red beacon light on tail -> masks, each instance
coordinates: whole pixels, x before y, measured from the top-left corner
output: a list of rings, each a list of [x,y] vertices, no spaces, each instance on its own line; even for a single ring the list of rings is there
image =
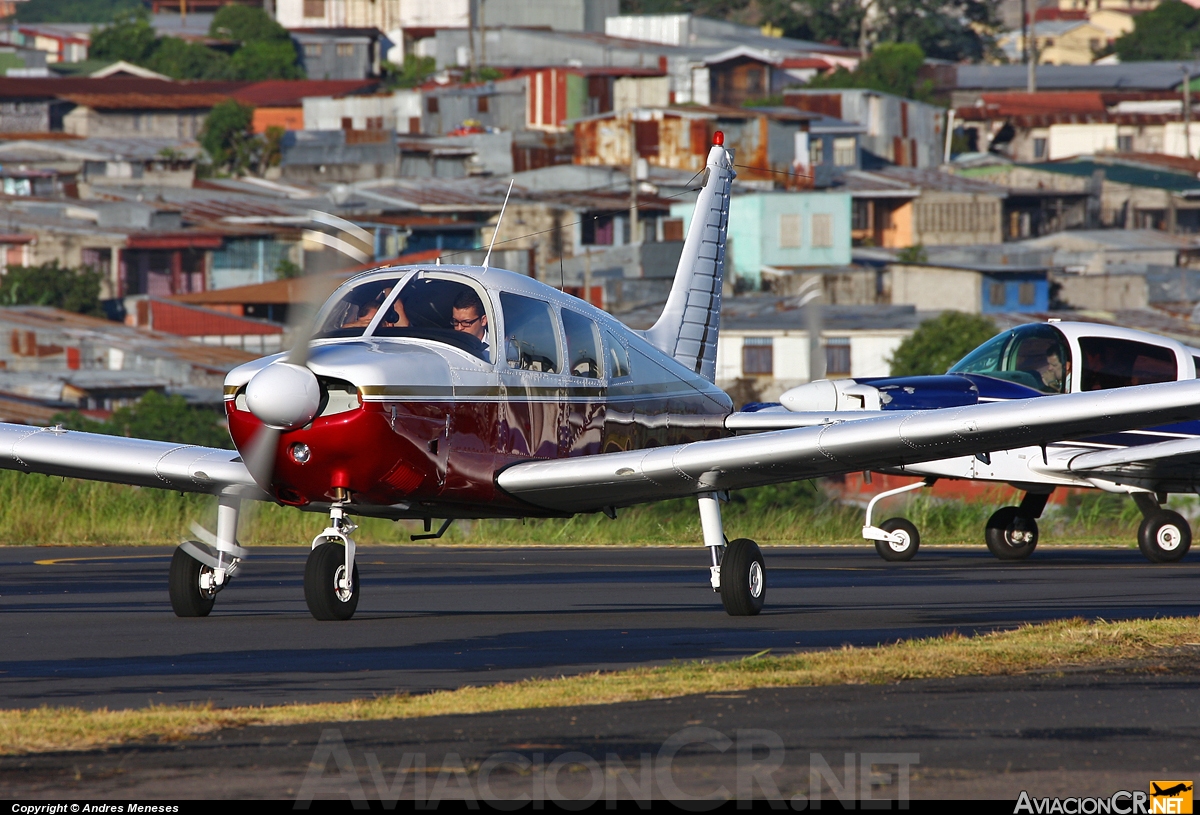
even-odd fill
[[[724,142],[724,136],[723,131],[717,130],[719,131],[715,131],[713,138],[713,144],[717,146],[723,146]]]

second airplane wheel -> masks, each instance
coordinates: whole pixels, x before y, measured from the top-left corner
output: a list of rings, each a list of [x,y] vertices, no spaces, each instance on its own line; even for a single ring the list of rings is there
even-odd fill
[[[213,570],[196,560],[181,548],[177,548],[173,555],[169,572],[169,593],[172,608],[177,617],[207,617],[214,606],[216,591],[202,589],[200,583],[202,573],[212,574]]]
[[[355,612],[360,597],[360,586],[357,563],[353,568],[350,590],[345,589],[342,584],[345,576],[346,551],[343,545],[335,543],[324,543],[312,550],[307,561],[304,580],[305,598],[309,609],[315,619],[324,621],[349,620]]]
[[[752,539],[735,539],[727,546],[721,562],[721,583],[720,592],[723,604],[728,614],[732,616],[755,616],[761,611],[765,597],[765,571],[763,558],[757,545]]]
[[[1191,545],[1191,531],[1187,520],[1178,513],[1170,510],[1162,510],[1148,515],[1141,523],[1138,534],[1139,549],[1148,560],[1158,563],[1177,562],[1185,556]]]
[[[1022,518],[1017,507],[1003,507],[995,512],[988,520],[985,531],[985,538],[988,549],[997,558],[1003,560],[1021,560],[1029,557],[1037,546],[1038,538],[1038,529],[1037,520],[1030,518]]]
[[[917,552],[920,542],[920,536],[917,527],[905,518],[891,518],[880,524],[880,528],[896,537],[894,541],[875,540],[875,547],[879,555],[886,561],[898,562],[911,560]]]

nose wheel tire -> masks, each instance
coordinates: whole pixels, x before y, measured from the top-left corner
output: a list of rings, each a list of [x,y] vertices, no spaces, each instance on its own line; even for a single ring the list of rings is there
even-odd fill
[[[348,620],[354,615],[360,597],[360,586],[357,564],[354,564],[349,590],[344,586],[346,553],[344,545],[333,543],[323,543],[312,550],[307,561],[304,580],[305,597],[308,608],[315,619],[323,621]]]
[[[172,609],[178,617],[207,617],[214,606],[216,592],[212,589],[201,589],[201,575],[211,575],[213,570],[193,558],[181,548],[177,548],[173,555],[169,572],[169,592]]]
[[[728,614],[732,616],[756,616],[762,609],[765,597],[765,569],[762,555],[756,543],[749,539],[736,539],[727,546],[721,562],[721,585],[720,592],[723,604]]]
[[[985,538],[988,549],[998,559],[1012,561],[1025,559],[1033,553],[1038,541],[1038,527],[1036,519],[1020,517],[1018,508],[1009,506],[998,509],[988,520],[985,531]]]
[[[879,528],[893,535],[897,540],[890,541],[876,540],[875,545],[878,554],[886,561],[897,562],[909,561],[916,555],[920,542],[920,536],[917,527],[907,519],[898,517],[887,520],[880,524]]]
[[[1170,510],[1161,510],[1146,516],[1139,527],[1138,536],[1139,549],[1149,561],[1157,563],[1177,562],[1187,554],[1191,543],[1191,534],[1190,525],[1180,514]]]

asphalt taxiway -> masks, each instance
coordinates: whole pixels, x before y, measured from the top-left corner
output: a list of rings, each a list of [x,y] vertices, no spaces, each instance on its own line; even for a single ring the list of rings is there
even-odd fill
[[[1200,557],[1172,565],[1149,565],[1134,549],[1069,549],[1044,546],[1026,563],[1001,563],[979,549],[925,549],[909,564],[886,564],[864,546],[839,548],[766,548],[768,594],[765,612],[754,618],[729,618],[711,589],[702,548],[474,549],[447,547],[363,547],[358,555],[364,591],[356,618],[346,623],[315,622],[307,613],[302,590],[304,548],[257,549],[207,619],[178,619],[170,611],[165,585],[170,548],[0,548],[0,708],[54,704],[114,708],[197,701],[221,706],[343,699],[700,658],[733,658],[772,648],[777,651],[872,644],[954,630],[970,632],[1071,616],[1108,619],[1195,614],[1200,610]]]

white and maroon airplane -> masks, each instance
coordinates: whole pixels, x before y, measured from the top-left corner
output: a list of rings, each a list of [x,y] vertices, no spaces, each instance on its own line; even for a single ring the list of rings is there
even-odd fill
[[[0,468],[212,494],[219,500],[217,534],[181,544],[173,556],[169,579],[171,605],[178,616],[205,616],[248,555],[235,536],[242,500],[267,500],[330,516],[329,526],[313,540],[304,580],[306,602],[317,620],[348,620],[360,600],[351,515],[431,520],[466,518],[562,517],[682,496],[697,497],[712,584],[729,615],[756,615],[763,607],[766,574],[759,547],[750,539],[725,540],[718,501],[728,490],[1009,449],[1105,432],[1200,418],[1200,380],[916,412],[806,428],[804,415],[733,412],[730,398],[713,384],[733,159],[718,137],[709,152],[696,207],[669,299],[658,322],[646,332],[633,331],[610,315],[528,277],[489,267],[436,266],[388,267],[356,276],[333,293],[316,317],[314,332],[289,352],[242,365],[227,376],[224,395],[235,451],[0,424]]]

